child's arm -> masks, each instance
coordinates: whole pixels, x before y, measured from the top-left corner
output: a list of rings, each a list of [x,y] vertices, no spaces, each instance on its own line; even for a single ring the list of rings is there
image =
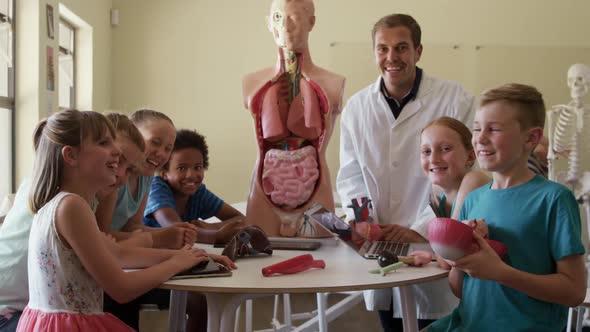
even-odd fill
[[[178,250],[145,248],[134,246],[127,246],[120,242],[113,241],[108,234],[105,234],[104,241],[108,249],[119,263],[121,268],[125,268],[129,269],[136,268],[144,268],[155,265],[171,258]],[[205,251],[200,249],[203,255],[205,255]],[[148,234],[150,233],[144,232],[144,233]]]
[[[184,222],[173,208],[169,207],[163,207],[153,212],[154,217],[162,227],[166,227],[173,226],[179,223],[183,223]]]
[[[228,223],[234,221],[242,221],[246,218],[245,217],[241,212],[232,206],[224,202],[222,206],[216,215],[217,218],[224,222]]]
[[[107,233],[111,233],[110,227],[112,222],[114,211],[116,204],[118,193],[116,189],[108,195],[104,197],[98,197],[99,204],[96,210],[95,214],[99,228],[102,232]]]
[[[117,190],[114,191],[105,196],[101,196],[97,195],[99,203],[95,213],[96,219],[100,230],[113,236],[116,240],[121,242],[123,245],[147,247],[152,247],[153,243],[153,240],[150,234],[145,233],[141,234],[137,232],[132,233],[128,232],[112,231],[110,228],[118,195]]]
[[[126,302],[159,285],[167,280],[175,274],[197,264],[205,259],[201,251],[197,249],[183,249],[161,263],[140,271],[125,273],[105,243],[104,237],[99,231],[94,214],[87,207],[87,203],[80,197],[71,195],[66,197],[60,202],[55,215],[55,221],[58,234],[65,244],[73,249],[84,267],[88,272],[109,295],[118,302]]]
[[[141,229],[152,233],[153,243],[153,247],[158,248],[171,248],[176,249],[181,247],[186,244],[192,244],[196,241],[197,233],[196,228],[188,223],[180,223],[173,225],[177,227],[154,228],[143,225],[142,221],[144,212],[147,202],[147,195],[145,196],[137,212],[132,216],[124,227],[125,230],[130,231]]]
[[[242,213],[230,205],[224,202],[223,204],[215,216],[222,221],[217,223],[212,223],[210,224],[201,220],[195,220],[190,223],[197,228],[197,236],[196,240],[201,243],[205,243],[212,244],[218,241],[223,242],[234,234],[233,230],[241,224],[245,217]],[[153,212],[154,217],[162,227],[175,226],[186,224],[179,216],[175,209],[168,207],[163,207]],[[217,235],[221,230],[221,234]]]
[[[466,197],[469,193],[475,189],[480,187],[490,182],[490,178],[483,172],[479,171],[469,171],[463,178],[456,197],[455,204],[451,218],[456,219],[458,218],[461,208]]]
[[[150,228],[143,225],[142,221],[143,217],[143,213],[145,209],[147,202],[147,195],[145,195],[141,202],[141,203],[138,209],[134,215],[130,217],[126,224],[123,226],[123,230],[127,232],[132,232],[136,230],[142,230],[146,231],[150,229]]]
[[[212,223],[208,223],[202,220],[195,220],[190,222],[198,228],[198,242],[211,244],[219,242],[220,243],[227,243],[239,228],[243,227],[245,220],[245,216],[239,211],[230,205],[224,202],[215,217],[221,220],[221,222]]]
[[[451,268],[448,278],[449,280],[449,284],[452,291],[455,296],[460,299],[462,298],[462,288],[463,284],[464,272],[460,270],[457,268]]]
[[[118,240],[118,243],[123,246],[125,246],[151,248],[153,247],[153,237],[151,232],[147,232],[139,230],[131,233],[117,232],[120,234],[127,234],[128,236],[122,240]]]
[[[557,269],[556,273],[545,275],[539,275],[526,272],[516,269],[503,262],[494,251],[478,233],[474,231],[474,237],[482,249],[455,262],[454,267],[458,268],[473,277],[483,279],[494,280],[503,285],[517,290],[529,296],[539,300],[574,307],[582,303],[585,297],[586,289],[586,272],[583,255],[573,255],[562,258],[557,263]]]

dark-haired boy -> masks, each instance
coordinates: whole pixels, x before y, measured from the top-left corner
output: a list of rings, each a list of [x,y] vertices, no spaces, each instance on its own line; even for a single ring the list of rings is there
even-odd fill
[[[208,147],[204,137],[195,131],[186,130],[177,131],[175,144],[169,161],[163,168],[159,176],[155,177],[152,184],[144,215],[143,223],[147,226],[154,227],[166,227],[181,222],[190,222],[198,227],[197,241],[204,243],[226,242],[235,232],[236,227],[241,227],[244,215],[210,191],[203,184],[204,174],[209,165],[208,154]],[[203,220],[214,216],[221,220],[221,223],[208,223]]]

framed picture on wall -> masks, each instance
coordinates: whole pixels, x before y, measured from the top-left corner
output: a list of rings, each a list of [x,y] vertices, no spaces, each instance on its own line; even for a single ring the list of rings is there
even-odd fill
[[[47,28],[48,38],[53,39],[54,39],[54,16],[53,7],[47,3],[46,8],[47,24]]]
[[[47,46],[46,53],[46,69],[47,75],[46,80],[47,90],[50,91],[54,91],[55,89],[55,73],[53,55],[53,48],[49,46]]]

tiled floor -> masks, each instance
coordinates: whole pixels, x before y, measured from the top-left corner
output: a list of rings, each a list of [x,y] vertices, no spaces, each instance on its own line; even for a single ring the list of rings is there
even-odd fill
[[[332,322],[328,326],[330,331],[381,331],[379,320],[376,312],[369,312],[365,310],[364,302],[361,302],[349,311]],[[274,297],[270,296],[268,297],[255,299],[253,306],[253,325],[254,330],[271,328],[270,322],[272,318],[273,311]],[[143,311],[140,315],[140,332],[155,332],[166,331],[167,323],[167,311]],[[316,309],[316,301],[315,294],[296,294],[291,296],[292,308],[293,312],[304,312]],[[335,303],[344,297],[340,294],[333,294],[328,297],[329,304]],[[242,307],[240,331],[244,331],[244,309]],[[282,308],[278,310],[282,318]],[[302,322],[293,322],[299,324]]]

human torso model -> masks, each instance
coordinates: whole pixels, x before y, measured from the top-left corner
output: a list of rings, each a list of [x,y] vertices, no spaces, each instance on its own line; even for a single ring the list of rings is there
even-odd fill
[[[247,208],[247,219],[249,223],[259,226],[270,236],[296,236],[303,220],[303,212],[315,201],[330,210],[334,210],[332,188],[325,155],[335,121],[341,109],[344,78],[314,65],[307,46],[307,36],[315,21],[312,1],[300,0],[277,0],[272,3],[269,27],[278,46],[278,60],[276,65],[247,75],[243,78],[243,94],[245,107],[251,112],[254,122],[258,151],[257,160],[253,172]],[[327,235],[317,228],[317,233],[305,234],[309,236]]]

